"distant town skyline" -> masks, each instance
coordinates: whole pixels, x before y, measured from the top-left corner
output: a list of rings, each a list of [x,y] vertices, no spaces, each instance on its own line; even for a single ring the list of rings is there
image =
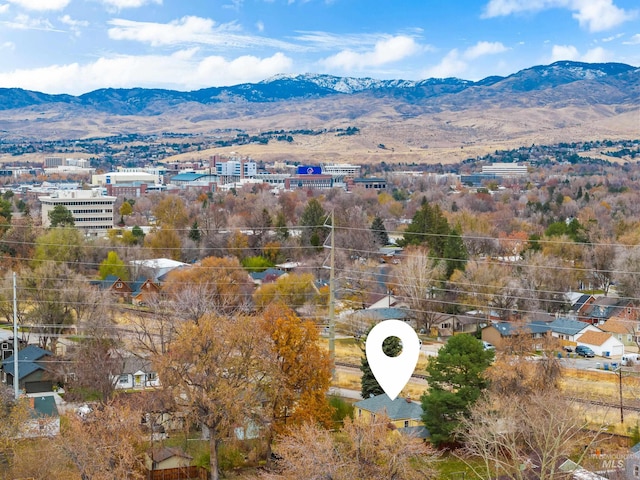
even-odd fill
[[[80,94],[101,88],[165,88],[185,91],[203,88],[257,82],[279,74],[319,73],[340,76],[414,80],[436,77],[456,77],[475,81],[493,75],[505,76],[522,69],[559,60],[594,62],[618,62],[640,66],[640,3],[636,0],[423,0],[391,2],[380,0],[161,0],[0,0],[0,86],[54,93]]]

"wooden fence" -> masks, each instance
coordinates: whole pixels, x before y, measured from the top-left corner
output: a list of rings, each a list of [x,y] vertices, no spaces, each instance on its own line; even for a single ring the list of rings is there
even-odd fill
[[[166,469],[161,469],[148,472],[148,480],[208,480],[208,472],[206,468],[197,466],[189,466],[189,467]]]

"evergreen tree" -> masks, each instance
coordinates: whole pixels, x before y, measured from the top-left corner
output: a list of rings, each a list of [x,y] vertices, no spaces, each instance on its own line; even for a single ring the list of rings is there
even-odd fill
[[[377,381],[371,369],[363,349],[363,355],[361,359],[361,364],[360,368],[362,372],[361,383],[361,395],[364,399],[384,393],[384,391]],[[382,346],[383,352],[390,357],[396,357],[401,353],[402,349],[400,339],[397,337],[393,336],[385,339]],[[372,327],[367,331],[367,335]]]
[[[431,434],[431,441],[437,445],[455,441],[454,434],[460,422],[461,416],[467,416],[470,408],[480,396],[483,390],[488,387],[488,380],[485,376],[485,371],[493,361],[494,355],[493,350],[485,350],[482,343],[472,335],[462,334],[452,336],[444,347],[440,348],[437,356],[430,358],[427,367],[427,372],[429,388],[421,397],[422,407],[424,411],[423,422]]]
[[[67,226],[72,227],[75,225],[73,216],[70,210],[65,207],[64,205],[58,204],[49,213],[48,211],[48,215],[50,222],[50,226],[54,228]]]
[[[301,238],[303,245],[311,245],[317,247],[321,247],[327,236],[327,228],[324,226],[327,216],[322,206],[318,200],[313,197],[308,203],[303,212],[300,219],[300,226],[303,227],[302,230]]]
[[[380,246],[386,246],[389,242],[389,238],[385,227],[382,219],[376,216],[373,221],[371,227],[376,243]]]
[[[198,221],[194,221],[194,222],[191,227],[189,232],[188,237],[197,244],[199,244],[202,235],[199,229]]]
[[[136,225],[131,230],[132,234],[136,240],[135,243],[137,244],[141,244],[144,240],[145,235],[144,232],[140,226]]]
[[[282,210],[277,213],[275,228],[276,228],[276,233],[277,237],[281,240],[286,240],[289,236],[289,232],[286,223],[286,219],[283,211]]]
[[[454,229],[447,238],[443,254],[444,259],[445,257],[446,269],[446,277],[450,278],[454,270],[459,270],[464,271],[468,257],[468,251],[459,233]]]
[[[408,227],[401,242],[401,246],[414,245],[425,245],[429,247],[432,256],[439,258],[444,258],[444,251],[448,236],[451,230],[447,221],[438,205],[431,206],[424,198],[421,207],[414,215],[411,223]]]

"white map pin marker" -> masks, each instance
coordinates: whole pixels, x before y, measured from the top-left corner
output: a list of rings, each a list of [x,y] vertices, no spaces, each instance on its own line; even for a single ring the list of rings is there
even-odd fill
[[[420,343],[419,338],[413,328],[403,321],[397,320],[386,320],[379,323],[371,330],[367,336],[365,350],[367,359],[373,374],[381,387],[391,400],[395,399],[405,386],[413,373],[420,354]],[[402,350],[398,356],[390,357],[385,354],[382,347],[384,340],[394,336],[401,340]]]

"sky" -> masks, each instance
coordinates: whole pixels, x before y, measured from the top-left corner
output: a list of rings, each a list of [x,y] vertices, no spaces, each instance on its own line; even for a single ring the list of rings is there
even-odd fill
[[[640,0],[0,0],[0,87],[14,87],[49,93],[81,94],[101,88],[163,88],[185,91],[263,81],[279,74],[327,74],[341,76],[412,80],[452,77],[475,81],[493,75],[507,76],[524,68],[565,60],[589,62],[621,62],[640,67]]]

